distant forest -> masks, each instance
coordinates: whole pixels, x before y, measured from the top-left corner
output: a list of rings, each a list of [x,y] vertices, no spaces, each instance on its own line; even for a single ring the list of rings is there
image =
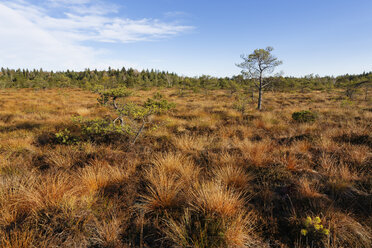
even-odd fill
[[[0,88],[36,88],[40,89],[70,87],[77,87],[85,89],[93,90],[97,88],[114,88],[118,87],[139,88],[144,89],[154,87],[175,87],[197,91],[203,89],[207,90],[220,89],[229,89],[233,91],[243,88],[248,90],[253,86],[253,82],[249,79],[244,79],[242,75],[221,78],[208,76],[204,75],[199,77],[185,77],[163,71],[153,70],[146,70],[138,71],[131,68],[127,69],[123,67],[122,69],[94,70],[87,69],[83,71],[77,72],[68,70],[64,72],[58,72],[39,70],[28,70],[1,68],[0,75]],[[302,77],[285,77],[281,76],[269,77],[264,80],[270,80],[270,86],[265,90],[280,91],[288,91],[299,90],[303,92],[310,90],[324,90],[336,88],[349,88],[358,87],[361,82],[372,81],[372,72],[365,73],[357,75],[345,75],[334,77],[327,76],[321,77],[313,74]]]

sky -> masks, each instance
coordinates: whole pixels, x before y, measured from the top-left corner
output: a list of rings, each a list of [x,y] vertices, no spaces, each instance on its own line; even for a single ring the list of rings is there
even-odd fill
[[[284,62],[276,71],[281,71],[286,76],[303,76],[311,74],[328,75],[356,74],[372,70],[372,0],[205,0],[9,0],[0,0],[0,67],[38,69],[59,71],[68,70],[100,69],[130,67],[140,70],[145,69],[155,69],[173,72],[186,76],[208,75],[221,77],[239,75],[240,69],[235,65],[241,62],[240,54],[251,54],[254,49],[270,46],[274,47],[273,54]]]

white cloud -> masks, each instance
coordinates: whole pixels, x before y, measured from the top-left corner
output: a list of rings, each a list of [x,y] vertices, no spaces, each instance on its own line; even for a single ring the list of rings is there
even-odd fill
[[[191,29],[192,27],[163,22],[155,19],[146,19],[134,20],[111,15],[107,13],[117,13],[117,6],[107,4],[103,9],[102,2],[91,0],[47,0],[41,5],[35,5],[23,0],[0,2],[0,31],[1,35],[0,44],[0,66],[28,68],[63,69],[69,68],[79,70],[89,67],[100,68],[110,66],[114,67],[129,66],[135,66],[135,64],[124,61],[102,59],[107,51],[102,50],[86,45],[85,41],[120,43],[155,40],[179,34]],[[56,8],[64,10],[63,12],[55,14]]]

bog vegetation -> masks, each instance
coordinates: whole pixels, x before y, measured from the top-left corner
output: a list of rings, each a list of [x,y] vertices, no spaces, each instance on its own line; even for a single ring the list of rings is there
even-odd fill
[[[18,71],[2,69],[0,76],[0,144],[0,247],[289,247],[372,247],[372,138],[371,134],[372,112],[368,87],[372,72],[354,76],[326,77],[309,76],[302,78],[268,77],[271,85],[266,88],[261,111],[257,110],[256,92],[252,80],[239,76],[231,78],[184,78],[168,72],[123,70],[71,72]]]

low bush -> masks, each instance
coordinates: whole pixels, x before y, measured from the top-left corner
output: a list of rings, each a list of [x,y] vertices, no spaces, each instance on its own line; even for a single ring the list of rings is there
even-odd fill
[[[87,141],[91,141],[99,143],[106,143],[120,140],[126,137],[132,133],[128,125],[123,125],[119,126],[114,124],[111,120],[103,119],[99,119],[85,120],[80,117],[73,120],[79,125],[81,131],[81,135],[83,140]]]
[[[236,101],[233,106],[233,108],[240,112],[243,116],[247,110],[249,105],[249,101],[247,97],[245,95],[239,94],[241,95],[236,96]]]
[[[308,122],[314,122],[317,118],[317,117],[316,113],[312,112],[308,110],[302,110],[304,111],[294,112],[292,115],[292,119],[297,122],[303,123]]]
[[[67,129],[65,129],[60,131],[56,133],[55,132],[55,137],[56,143],[65,145],[69,145],[76,144],[78,142],[78,138],[71,134],[71,132]]]

